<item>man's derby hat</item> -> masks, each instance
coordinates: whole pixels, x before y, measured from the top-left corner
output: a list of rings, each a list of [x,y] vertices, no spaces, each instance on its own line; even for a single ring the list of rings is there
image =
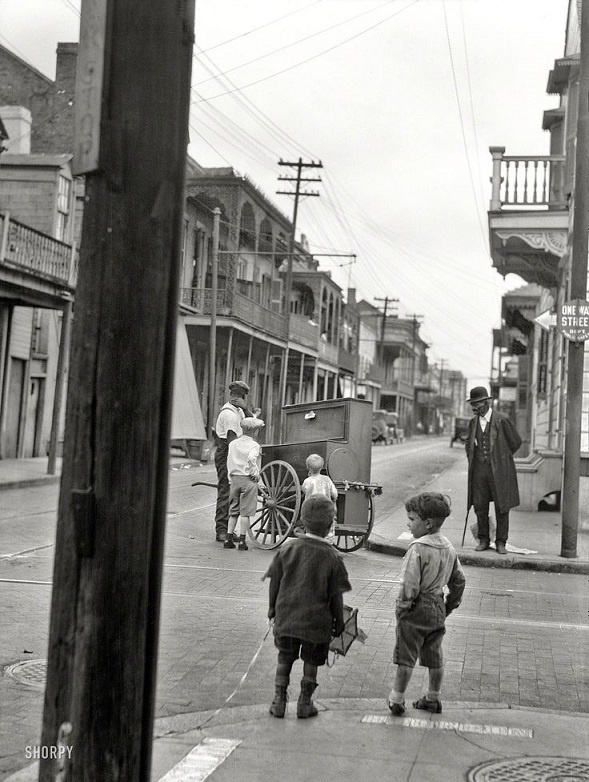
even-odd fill
[[[492,399],[489,395],[485,387],[479,386],[480,387],[475,387],[470,390],[470,397],[466,401],[471,404]]]

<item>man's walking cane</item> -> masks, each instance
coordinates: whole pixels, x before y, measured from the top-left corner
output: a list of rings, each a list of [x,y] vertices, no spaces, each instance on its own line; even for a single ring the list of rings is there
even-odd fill
[[[464,545],[465,536],[467,527],[469,511],[470,511],[470,506],[467,510],[462,538],[462,540],[461,547],[465,546]]]

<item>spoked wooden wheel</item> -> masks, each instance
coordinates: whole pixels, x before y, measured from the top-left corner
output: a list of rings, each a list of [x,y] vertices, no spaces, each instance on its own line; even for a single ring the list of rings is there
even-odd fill
[[[367,504],[368,520],[368,525],[365,533],[356,533],[352,532],[346,533],[343,530],[339,531],[336,522],[334,547],[343,552],[352,552],[360,549],[368,538],[372,530],[374,522],[374,509],[372,497],[367,491],[368,506]]]
[[[265,549],[272,549],[278,547],[289,535],[299,514],[301,502],[301,489],[297,475],[293,467],[285,461],[278,460],[267,463],[261,470],[261,478],[265,486],[263,494],[258,495],[258,508],[248,530],[248,535],[257,547]]]

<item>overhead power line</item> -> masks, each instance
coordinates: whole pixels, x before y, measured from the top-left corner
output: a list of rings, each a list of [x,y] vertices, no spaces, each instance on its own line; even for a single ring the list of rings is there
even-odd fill
[[[263,82],[301,66],[322,56],[332,51],[349,42],[358,38],[383,24],[407,10],[421,0],[413,0],[408,5],[376,23],[320,52],[280,70],[260,78],[254,81],[231,90],[208,97],[205,101],[209,101],[233,93],[231,92],[240,91]]]

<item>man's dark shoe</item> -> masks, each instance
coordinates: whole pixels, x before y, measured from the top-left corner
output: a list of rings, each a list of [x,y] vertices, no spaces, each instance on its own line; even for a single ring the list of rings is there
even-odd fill
[[[437,700],[429,701],[425,695],[418,700],[413,702],[413,707],[417,709],[424,710],[434,713],[438,713],[438,714],[442,712],[442,705],[441,701]]]
[[[404,703],[402,704],[388,701],[388,707],[394,716],[400,716],[405,713],[405,708]]]
[[[225,542],[227,539],[227,534],[225,533],[217,533],[216,536],[216,542]]]
[[[489,549],[489,542],[483,541],[482,541],[475,547],[475,551],[479,552],[482,551]]]
[[[497,542],[496,544],[496,548],[497,554],[504,555],[508,554],[507,553],[507,552],[505,544],[501,542]]]

